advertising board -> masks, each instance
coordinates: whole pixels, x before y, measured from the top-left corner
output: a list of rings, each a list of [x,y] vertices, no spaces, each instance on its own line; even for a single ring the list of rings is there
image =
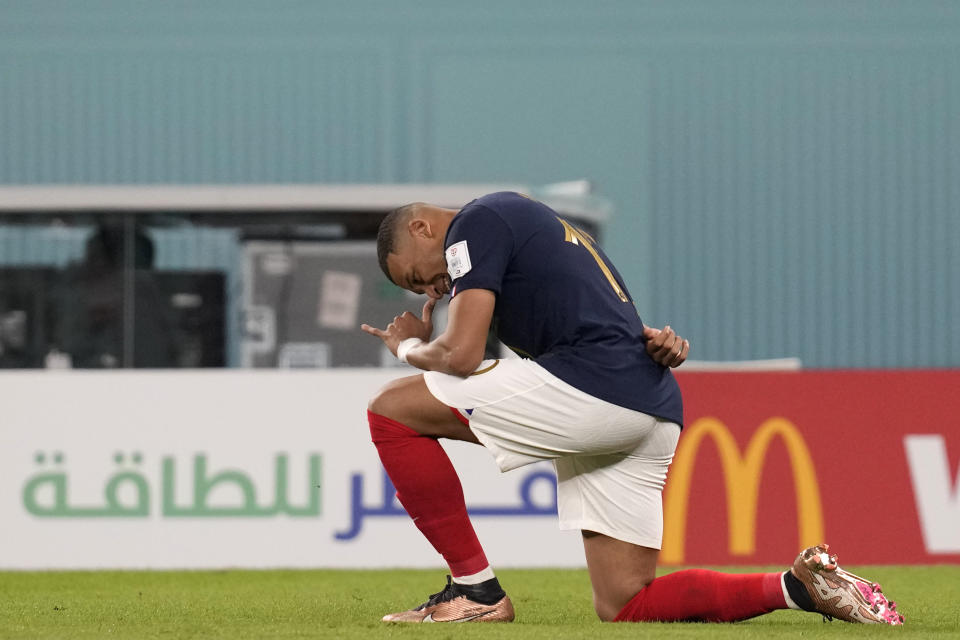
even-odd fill
[[[383,472],[366,423],[366,404],[378,388],[403,371],[334,369],[329,371],[33,372],[0,375],[3,403],[0,432],[0,568],[443,567],[443,561],[410,521]],[[547,462],[501,475],[485,449],[464,443],[443,442],[461,476],[475,526],[489,554],[502,565],[575,566],[583,563],[582,545],[576,532],[559,532],[556,521],[555,475]]]
[[[665,531],[661,562],[671,564],[782,564],[800,549],[826,540],[846,563],[910,564],[960,561],[960,394],[960,371],[810,371],[773,373],[679,373],[685,404],[685,426],[664,493]]]
[[[23,372],[0,374],[0,568],[443,567],[441,559],[410,522],[379,463],[365,420],[366,401],[400,370],[336,369],[323,371]],[[664,564],[786,564],[800,548],[826,540],[847,564],[960,562],[960,399],[960,371],[852,372],[679,373],[684,391],[686,422],[664,496],[665,537],[661,559]],[[555,478],[548,462],[502,474],[480,446],[443,442],[460,476],[478,534],[495,566],[583,566],[583,553],[578,533],[557,530]]]

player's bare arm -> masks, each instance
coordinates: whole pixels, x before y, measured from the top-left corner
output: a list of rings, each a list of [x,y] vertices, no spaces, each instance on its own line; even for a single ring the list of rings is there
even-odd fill
[[[483,360],[486,341],[496,301],[494,292],[484,289],[471,289],[459,293],[450,301],[447,327],[443,333],[434,340],[430,341],[432,333],[432,313],[438,299],[430,298],[425,304],[420,319],[409,311],[397,317],[383,331],[365,324],[360,327],[369,334],[379,336],[395,355],[401,341],[416,337],[424,343],[411,347],[405,354],[407,362],[423,370],[436,371],[462,377],[468,377]]]

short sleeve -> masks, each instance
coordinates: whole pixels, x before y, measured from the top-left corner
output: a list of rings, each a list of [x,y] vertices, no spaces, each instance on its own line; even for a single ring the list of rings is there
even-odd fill
[[[498,213],[482,205],[470,204],[462,210],[453,218],[445,240],[445,255],[448,271],[453,284],[451,297],[464,290],[481,288],[490,290],[499,295],[502,282],[513,252],[514,244],[514,235],[511,229]]]

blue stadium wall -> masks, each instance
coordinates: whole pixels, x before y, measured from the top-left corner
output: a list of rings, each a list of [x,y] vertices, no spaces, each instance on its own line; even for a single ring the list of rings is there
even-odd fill
[[[690,338],[701,360],[799,356],[808,367],[960,367],[960,107],[960,4],[947,1],[765,1],[453,2],[308,2],[87,0],[83,2],[0,0],[0,183],[283,183],[512,181],[534,184],[587,176],[617,207],[604,239],[649,324],[669,322]]]

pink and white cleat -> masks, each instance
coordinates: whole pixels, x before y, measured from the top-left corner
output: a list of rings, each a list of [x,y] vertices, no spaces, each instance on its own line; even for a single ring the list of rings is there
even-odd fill
[[[896,610],[895,602],[886,600],[879,584],[867,580],[839,568],[836,555],[830,553],[827,543],[803,550],[797,557],[790,572],[795,577],[803,584],[813,602],[814,609],[828,618],[837,618],[848,622],[902,625],[904,619]]]

